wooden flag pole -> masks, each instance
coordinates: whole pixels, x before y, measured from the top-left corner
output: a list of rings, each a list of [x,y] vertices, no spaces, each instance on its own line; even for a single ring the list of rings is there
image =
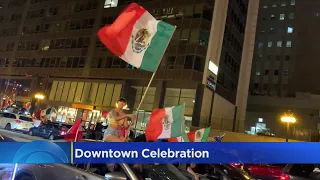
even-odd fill
[[[156,72],[158,69],[161,63],[161,61],[165,53],[166,52],[164,52],[159,63],[158,64],[156,69],[153,73],[150,79],[145,91],[144,92],[139,104],[137,108],[136,112],[137,116],[140,109],[146,95],[148,91],[155,76]],[[166,46],[165,50],[167,49],[169,45],[175,31],[177,26],[174,26],[174,29],[172,34],[169,40],[169,41]],[[130,133],[130,129],[133,127],[131,125],[129,128],[128,134],[127,132],[126,139]],[[136,128],[137,122],[135,122],[135,131],[136,133]]]

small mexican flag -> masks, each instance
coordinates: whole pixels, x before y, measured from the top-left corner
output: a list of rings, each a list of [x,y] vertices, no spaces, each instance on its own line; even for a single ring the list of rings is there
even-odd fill
[[[130,3],[113,23],[113,24],[104,26],[98,33],[100,40],[111,52],[136,68],[151,72],[155,72],[158,66],[175,30],[175,27],[165,22],[157,20],[146,10],[141,6],[135,3]]]
[[[187,133],[185,136],[183,135],[179,137],[173,138],[169,138],[168,141],[171,142],[208,142],[209,133],[210,131],[210,127],[201,129],[191,132]]]
[[[174,137],[178,137],[182,135],[182,124],[184,116],[184,105],[177,105],[179,106],[175,106],[166,108],[162,108],[156,109],[151,113],[149,122],[147,125],[145,132],[146,137],[147,141],[155,141],[158,139],[166,139]]]
[[[189,132],[187,135],[190,142],[208,142],[208,139],[210,131],[210,127],[206,128],[200,129],[192,132]]]

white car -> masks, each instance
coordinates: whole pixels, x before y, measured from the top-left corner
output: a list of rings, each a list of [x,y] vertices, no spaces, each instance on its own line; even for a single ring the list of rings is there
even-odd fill
[[[0,128],[3,128],[7,130],[18,130],[28,132],[30,128],[32,128],[34,125],[33,119],[32,118],[17,114],[11,113],[0,113]]]

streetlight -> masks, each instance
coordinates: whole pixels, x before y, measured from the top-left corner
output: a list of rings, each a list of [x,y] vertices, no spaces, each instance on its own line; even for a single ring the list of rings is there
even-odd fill
[[[40,109],[40,100],[42,100],[46,97],[42,94],[40,93],[37,93],[37,95],[36,93],[34,97],[37,99],[37,104],[39,111]]]
[[[287,124],[286,129],[287,129],[286,138],[286,142],[288,142],[289,137],[289,133],[290,123],[294,123],[296,122],[296,118],[292,115],[294,114],[292,113],[288,112],[290,113],[285,113],[284,116],[281,117],[281,121]]]

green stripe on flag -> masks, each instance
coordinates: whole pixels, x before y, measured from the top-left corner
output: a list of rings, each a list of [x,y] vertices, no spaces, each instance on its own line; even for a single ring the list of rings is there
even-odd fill
[[[166,50],[167,46],[170,41],[175,29],[175,27],[165,22],[161,21],[160,20],[157,26],[157,31],[153,38],[152,39],[149,46],[146,50],[142,60],[141,66],[138,68],[140,69],[148,71],[155,72],[157,69],[158,65],[160,62],[164,53]]]
[[[171,137],[177,137],[181,136],[181,133],[184,132],[184,128],[182,131],[182,124],[184,113],[183,115],[184,109],[184,105],[179,105],[172,108],[172,114],[173,122],[171,128]]]
[[[209,127],[207,128],[205,128],[203,134],[201,141],[202,142],[208,142],[208,139],[210,131],[211,128]]]

